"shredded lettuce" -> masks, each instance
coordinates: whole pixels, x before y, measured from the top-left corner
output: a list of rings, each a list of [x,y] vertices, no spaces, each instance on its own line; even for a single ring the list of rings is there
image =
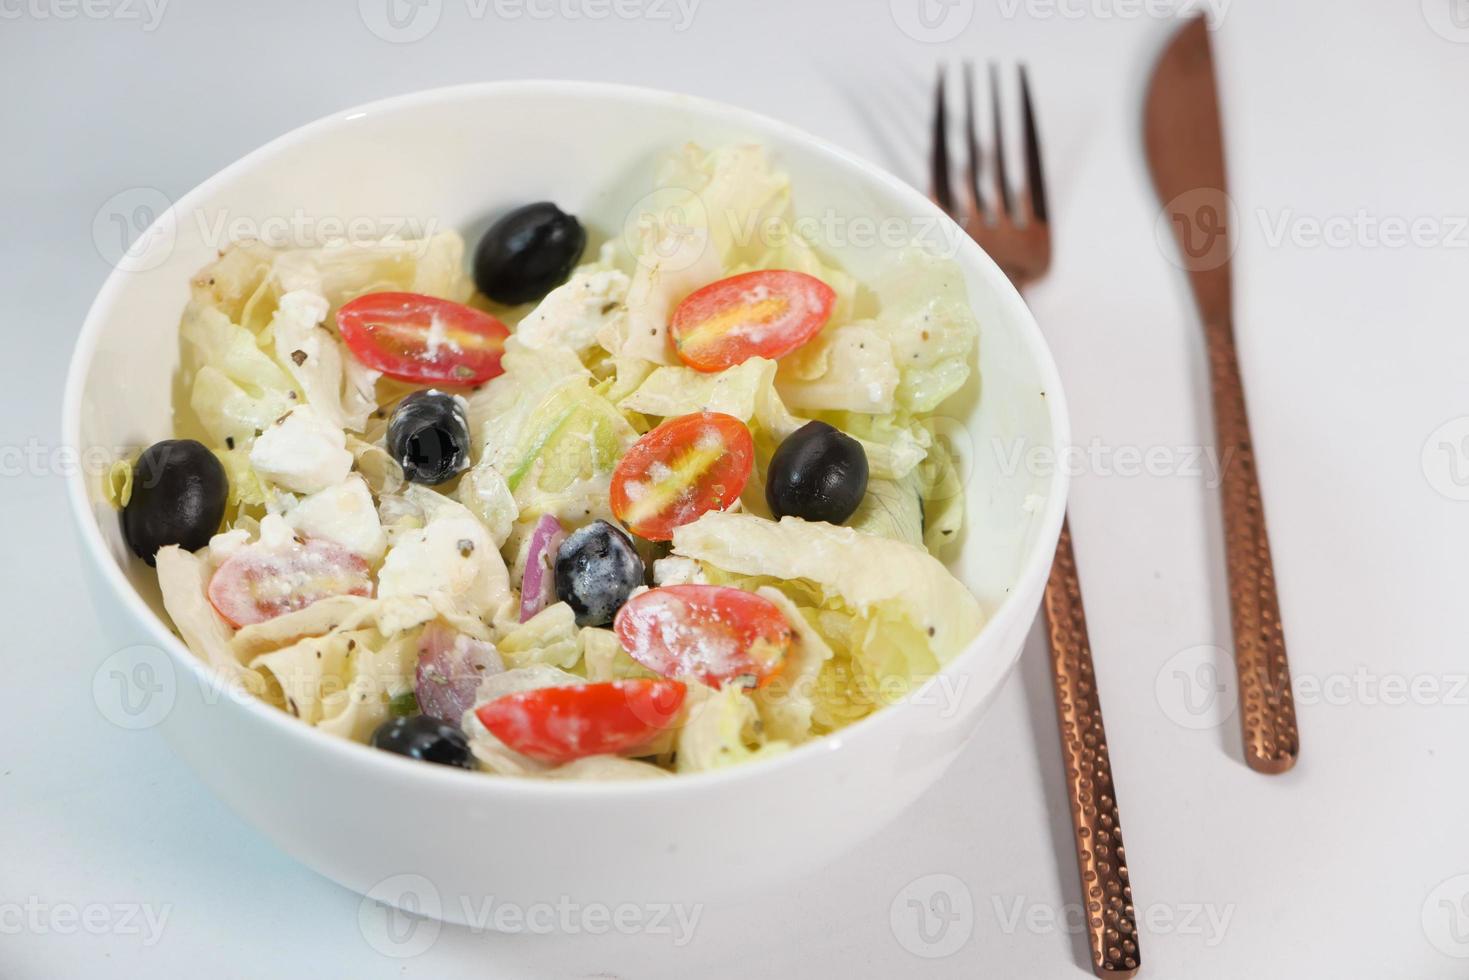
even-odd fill
[[[102,482],[103,497],[114,510],[121,510],[126,507],[131,498],[133,480],[137,454],[130,454],[124,458],[116,460],[104,471]]]
[[[569,280],[546,295],[537,307],[517,324],[514,335],[527,347],[562,346],[583,354],[591,351],[605,332],[623,330],[630,283],[628,275],[614,267],[611,249],[605,248],[597,261],[579,266]]]
[[[519,625],[500,639],[497,648],[506,665],[511,668],[542,664],[569,670],[577,666],[582,657],[582,634],[576,624],[573,609],[564,602],[557,602],[547,607],[527,621]]]
[[[615,634],[611,630],[592,627],[582,628],[581,637],[583,653],[583,665],[588,682],[597,682],[643,678],[653,678],[659,676],[632,659],[630,655],[622,648]]]
[[[917,488],[923,502],[922,511],[924,533],[923,544],[932,554],[941,555],[957,544],[964,519],[964,475],[960,469],[961,458],[953,452],[947,440],[937,436],[932,441],[927,457],[917,472]]]
[[[885,480],[869,480],[866,495],[857,509],[845,525],[863,533],[886,538],[921,547],[924,542],[923,519],[923,503],[915,477],[911,474],[901,481]]]
[[[838,294],[832,321],[840,323],[851,317],[856,301],[856,280],[818,255],[817,247],[800,233],[792,203],[790,181],[785,174],[773,169],[763,148],[753,144],[735,144],[708,150],[691,143],[667,160],[657,182],[659,199],[667,204],[665,212],[679,215],[681,227],[708,230],[709,242],[726,276],[762,269],[789,269],[810,274],[825,281]]]
[[[757,593],[775,604],[796,634],[782,670],[766,684],[751,693],[761,719],[765,738],[797,744],[811,737],[817,684],[820,672],[835,654],[813,622],[817,611],[801,609],[778,589],[764,585]]]
[[[977,634],[986,617],[978,603],[942,565],[919,546],[842,527],[787,518],[777,522],[746,514],[710,513],[674,532],[674,553],[701,561],[711,582],[749,589],[774,588],[802,609],[802,616],[832,652],[802,691],[810,706],[813,731],[830,732],[910,693],[946,664]]]
[[[874,286],[882,309],[874,322],[887,337],[901,378],[895,397],[898,408],[910,412],[933,412],[968,381],[979,328],[968,302],[963,280],[956,265],[915,247],[899,252],[897,261]]]
[[[515,500],[522,519],[550,511],[546,497],[555,498],[580,482],[608,476],[620,457],[639,435],[623,414],[592,387],[591,376],[570,349],[554,345],[533,349],[511,342],[504,356],[505,372],[470,399],[470,415],[473,431],[484,433],[480,461],[498,471]]]
[[[759,714],[755,704],[738,686],[731,685],[716,691],[689,680],[685,703],[683,721],[676,734],[676,770],[681,773],[707,771],[778,754],[788,747],[784,742],[767,742],[759,732]]]
[[[781,580],[806,580],[821,588],[826,604],[836,601],[856,615],[875,615],[885,622],[907,624],[918,648],[940,663],[947,662],[975,637],[984,621],[983,611],[970,592],[938,561],[920,547],[862,533],[850,528],[787,517],[777,522],[746,514],[711,512],[674,531],[674,552],[736,574],[766,576]]]
[[[248,445],[256,435],[296,405],[289,393],[294,390],[292,378],[258,346],[255,336],[246,328],[234,324],[223,312],[194,300],[186,309],[181,328],[188,355],[185,365],[195,365],[190,406],[212,444]]]

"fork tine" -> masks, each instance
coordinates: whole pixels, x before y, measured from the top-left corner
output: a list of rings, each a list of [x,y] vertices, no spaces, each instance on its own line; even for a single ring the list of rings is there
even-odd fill
[[[930,196],[947,213],[954,213],[952,189],[950,184],[946,116],[944,66],[939,65],[935,94],[935,104],[932,128],[930,187]]]
[[[1026,66],[1021,63],[1019,71],[1021,89],[1023,136],[1025,156],[1026,179],[1025,188],[1030,218],[1043,225],[1048,219],[1048,209],[1044,173]]]
[[[997,207],[1001,215],[1014,219],[1014,213],[1006,168],[1002,120],[1000,102],[998,69],[996,63],[992,61],[989,65],[991,104],[994,144],[992,150],[994,162]]]
[[[979,178],[982,160],[978,142],[975,115],[975,87],[972,62],[966,58],[963,67],[964,88],[965,142],[967,155],[966,172],[966,188],[970,196],[973,214],[981,221],[985,214],[984,200],[979,188]]]

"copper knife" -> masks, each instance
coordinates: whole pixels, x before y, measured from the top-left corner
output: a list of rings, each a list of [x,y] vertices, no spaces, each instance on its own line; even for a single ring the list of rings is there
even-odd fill
[[[1217,89],[1207,20],[1198,16],[1174,35],[1155,67],[1145,102],[1145,149],[1154,184],[1180,248],[1204,328],[1210,371],[1215,428],[1222,468],[1222,498],[1226,555],[1245,758],[1252,770],[1277,774],[1292,768],[1299,754],[1299,737],[1269,541],[1236,350],[1232,316],[1230,219]]]

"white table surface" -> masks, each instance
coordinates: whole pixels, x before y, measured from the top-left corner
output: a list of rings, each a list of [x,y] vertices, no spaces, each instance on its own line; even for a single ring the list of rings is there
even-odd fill
[[[1095,447],[1075,482],[1072,511],[1150,977],[1463,977],[1469,966],[1469,741],[1464,595],[1469,594],[1469,404],[1466,308],[1469,19],[1451,20],[1448,0],[1352,0],[1331,5],[1233,0],[1216,35],[1240,242],[1237,255],[1238,326],[1299,702],[1304,757],[1292,774],[1264,778],[1243,766],[1230,692],[1210,700],[1207,647],[1229,645],[1216,488],[1190,449],[1210,441],[1200,335],[1182,277],[1155,243],[1156,206],[1140,154],[1139,106],[1148,68],[1171,24],[1139,0],[933,0],[938,44],[905,35],[917,0],[684,0],[692,22],[663,0],[626,0],[643,19],[593,19],[580,2],[425,0],[438,25],[416,43],[390,43],[369,32],[356,1],[235,3],[171,0],[155,25],[141,1],[0,0],[0,159],[3,340],[11,356],[0,417],[0,609],[6,625],[0,703],[0,978],[129,976],[314,977],[1080,977],[1085,964],[1054,719],[1038,633],[973,743],[940,787],[859,852],[773,895],[704,907],[693,936],[502,935],[445,926],[421,956],[385,958],[364,937],[358,897],[291,862],[206,793],[156,734],[111,726],[92,703],[91,675],[116,645],[95,625],[55,468],[61,379],[80,320],[109,269],[93,242],[93,218],[117,191],[152,185],[174,198],[257,144],[346,105],[432,85],[516,77],[604,79],[686,90],[785,118],[917,181],[933,64],[940,58],[1025,58],[1032,70],[1049,161],[1058,248],[1052,277],[1031,296],[1068,385],[1078,444]],[[902,889],[925,874],[954,875],[973,910],[931,937],[957,952],[925,959]],[[1129,453],[1155,452],[1151,476]],[[1419,218],[1417,242],[1396,240]]]

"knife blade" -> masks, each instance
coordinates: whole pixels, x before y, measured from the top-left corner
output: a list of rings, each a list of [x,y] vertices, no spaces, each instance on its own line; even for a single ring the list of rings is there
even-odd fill
[[[1222,467],[1222,502],[1232,623],[1246,764],[1257,771],[1277,774],[1292,768],[1299,754],[1299,736],[1271,553],[1234,336],[1231,270],[1233,205],[1228,197],[1218,96],[1208,23],[1201,15],[1178,30],[1157,62],[1147,91],[1144,119],[1145,152],[1156,190],[1177,243],[1203,323],[1208,354],[1216,434]]]

